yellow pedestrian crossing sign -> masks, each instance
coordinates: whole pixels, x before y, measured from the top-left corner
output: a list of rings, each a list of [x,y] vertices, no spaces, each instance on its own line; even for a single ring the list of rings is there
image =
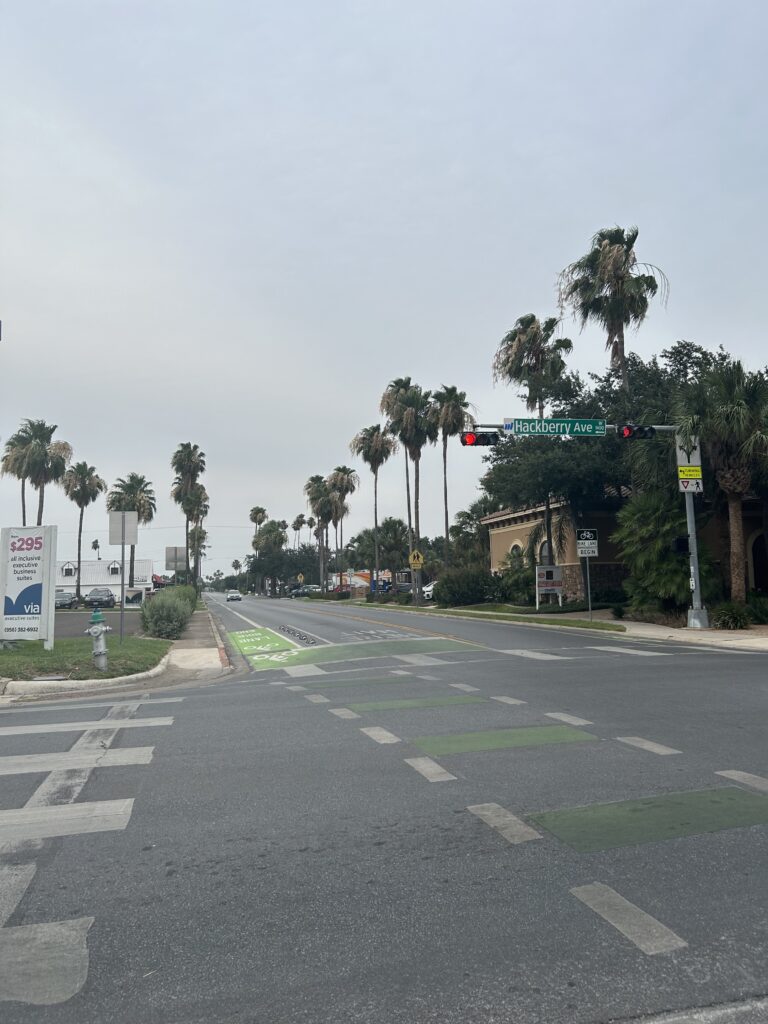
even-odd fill
[[[420,551],[414,550],[409,557],[409,562],[411,569],[417,570],[422,568],[424,563],[424,557]]]
[[[299,584],[303,584],[305,578],[303,573],[299,573],[297,576],[297,580]]]

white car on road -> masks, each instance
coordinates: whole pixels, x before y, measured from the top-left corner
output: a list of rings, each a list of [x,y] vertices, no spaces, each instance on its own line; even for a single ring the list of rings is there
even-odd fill
[[[434,599],[433,596],[433,592],[435,585],[437,581],[432,581],[424,586],[422,589],[422,592],[424,600],[430,601]]]

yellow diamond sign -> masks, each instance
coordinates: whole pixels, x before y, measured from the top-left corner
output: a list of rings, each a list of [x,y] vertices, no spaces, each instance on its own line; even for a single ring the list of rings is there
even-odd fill
[[[424,561],[424,557],[420,551],[414,550],[409,557],[409,563],[411,568],[415,570],[423,568]]]

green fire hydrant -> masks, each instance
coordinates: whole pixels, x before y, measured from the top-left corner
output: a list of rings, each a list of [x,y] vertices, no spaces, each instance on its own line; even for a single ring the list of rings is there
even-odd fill
[[[108,658],[105,633],[111,631],[111,627],[106,624],[100,608],[94,607],[90,620],[90,626],[84,631],[93,638],[93,658],[95,668],[99,671],[106,671],[108,666]]]

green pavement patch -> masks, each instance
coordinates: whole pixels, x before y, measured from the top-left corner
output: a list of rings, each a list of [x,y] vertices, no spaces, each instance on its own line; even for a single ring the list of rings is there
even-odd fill
[[[485,703],[486,699],[482,697],[462,696],[449,696],[445,697],[406,699],[360,703],[352,703],[348,705],[353,711],[373,711],[400,710],[428,708],[437,708],[458,705]]]
[[[708,790],[674,793],[656,797],[539,813],[529,817],[578,852],[590,852],[755,825],[768,823],[768,797],[747,792],[735,787],[722,787]]]
[[[426,753],[434,756],[495,750],[507,748],[569,743],[597,740],[598,736],[567,726],[546,726],[542,727],[527,727],[439,736],[429,736],[416,738],[410,741]]]
[[[405,676],[382,678],[361,678],[324,680],[323,677],[309,678],[302,677],[302,685],[307,688],[313,688],[321,690],[332,688],[345,688],[361,686],[386,685],[402,685],[409,682],[413,683],[413,678]]]
[[[253,628],[248,630],[229,632],[228,636],[240,652],[247,657],[273,652],[293,650],[297,650],[296,646],[282,636],[267,628]]]
[[[384,657],[400,654],[429,653],[477,649],[485,649],[482,645],[467,643],[439,637],[433,639],[389,640],[344,644],[322,645],[308,649],[298,648],[251,654],[247,655],[255,670],[265,670],[295,665],[318,664]]]

